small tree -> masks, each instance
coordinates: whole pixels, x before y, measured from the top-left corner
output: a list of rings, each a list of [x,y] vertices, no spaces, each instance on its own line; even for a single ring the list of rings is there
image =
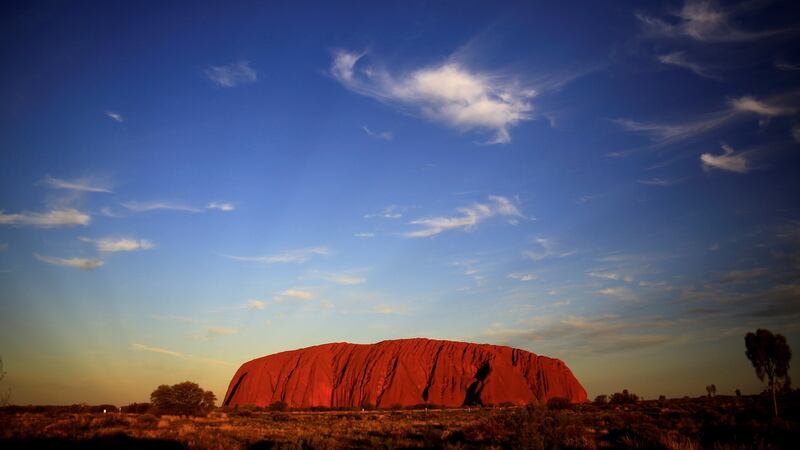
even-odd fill
[[[766,376],[768,387],[772,393],[774,413],[778,417],[778,410],[776,394],[777,390],[788,381],[789,362],[791,358],[791,351],[784,336],[780,334],[775,334],[765,329],[759,329],[754,333],[748,332],[745,337],[746,355],[751,362],[759,379],[763,382]]]
[[[170,386],[166,385],[160,385],[151,394],[151,403],[160,414],[193,415],[204,414],[213,409],[216,401],[216,397],[212,391],[205,391],[196,383],[187,381]]]
[[[716,386],[713,384],[706,386],[708,397],[712,397],[715,396],[716,392]]]
[[[607,395],[601,394],[602,395],[597,395],[594,400],[594,403],[597,404],[605,404],[608,402],[608,398]]]

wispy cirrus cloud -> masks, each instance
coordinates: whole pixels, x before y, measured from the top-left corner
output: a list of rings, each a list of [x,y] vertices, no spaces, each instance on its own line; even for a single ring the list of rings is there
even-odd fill
[[[687,69],[699,76],[706,78],[719,80],[721,77],[708,67],[696,62],[690,61],[687,57],[685,51],[677,51],[658,56],[658,59],[661,63]]]
[[[370,130],[365,124],[361,128],[367,135],[373,138],[381,140],[389,141],[393,139],[393,133],[389,131],[385,131],[379,132]]]
[[[42,213],[30,212],[7,214],[0,210],[0,225],[25,226],[33,226],[46,228],[72,226],[86,226],[92,221],[89,215],[72,208],[65,209],[57,209]]]
[[[610,287],[598,290],[596,293],[605,296],[610,297],[622,301],[635,301],[637,297],[634,292],[630,289],[622,286],[616,287]]]
[[[736,152],[733,148],[724,144],[722,146],[724,153],[720,155],[714,155],[710,153],[703,153],[700,157],[702,165],[705,170],[715,169],[743,174],[748,172],[752,169],[749,164],[745,154]]]
[[[502,324],[495,324],[484,331],[483,335],[499,343],[522,345],[552,346],[564,352],[580,354],[612,353],[637,350],[656,346],[679,340],[675,335],[667,330],[656,331],[661,327],[659,322],[632,318],[626,318],[613,314],[603,314],[595,316],[548,316],[522,320],[514,326],[509,327]]]
[[[49,264],[86,270],[94,270],[104,265],[104,261],[100,259],[70,258],[60,258],[41,255],[34,253],[33,256],[38,260]]]
[[[623,281],[627,283],[631,283],[634,281],[631,276],[615,272],[604,272],[595,271],[587,273],[591,277],[607,280],[618,281]]]
[[[229,88],[239,85],[252,83],[257,81],[257,71],[251,67],[248,61],[240,61],[231,64],[219,66],[210,66],[203,70],[204,74],[213,82],[220,87]]]
[[[732,99],[730,102],[732,109],[739,112],[751,113],[768,118],[790,115],[794,114],[797,110],[795,108],[781,104],[777,102],[771,102],[757,99],[751,96],[743,96],[743,97]]]
[[[253,299],[250,300],[249,299],[245,305],[246,309],[257,310],[263,310],[267,305],[267,303],[261,300]]]
[[[274,255],[256,256],[244,256],[222,255],[230,259],[238,261],[251,262],[266,264],[275,264],[302,263],[306,262],[315,256],[326,256],[332,253],[328,247],[323,246],[319,246],[285,251]]]
[[[146,239],[124,238],[112,238],[112,237],[97,239],[93,239],[82,237],[78,240],[96,245],[97,251],[104,252],[127,252],[152,249],[154,246],[152,242]]]
[[[524,217],[515,204],[507,197],[493,195],[488,197],[488,203],[475,203],[468,207],[463,207],[456,210],[460,215],[449,217],[437,217],[413,220],[410,224],[423,227],[421,229],[405,233],[404,236],[412,238],[422,238],[434,236],[446,231],[461,229],[471,230],[481,222],[495,216],[507,217],[511,223],[516,223],[519,219]]]
[[[160,210],[167,210],[197,213],[204,211],[202,209],[189,206],[185,204],[161,201],[141,202],[133,201],[121,203],[123,207],[133,212],[139,213]]]
[[[241,331],[238,329],[225,327],[216,326],[207,328],[207,336],[210,338],[231,335],[239,333]]]
[[[694,119],[683,123],[673,123],[645,122],[624,118],[611,120],[626,131],[646,136],[654,143],[649,148],[660,148],[706,134],[732,124],[753,115],[760,117],[762,121],[783,116],[790,116],[797,113],[797,108],[790,106],[798,99],[799,92],[788,92],[765,99],[758,99],[752,96],[745,96],[729,99],[725,109],[701,115]],[[624,156],[631,151],[610,153],[610,156]]]
[[[212,202],[207,205],[207,209],[214,209],[226,212],[234,211],[235,209],[235,205],[231,203],[227,202]]]
[[[125,117],[121,114],[113,111],[107,110],[106,112],[105,110],[105,115],[114,121],[118,123],[121,123],[125,121]]]
[[[315,295],[313,292],[307,290],[296,288],[291,288],[282,292],[278,295],[276,299],[283,299],[306,300],[310,300],[314,299]]]
[[[519,281],[524,282],[532,281],[538,279],[538,275],[532,273],[514,272],[516,273],[511,273],[506,276],[509,278],[514,279]]]
[[[377,218],[392,219],[397,219],[402,218],[404,214],[408,209],[408,207],[393,204],[385,207],[380,212],[374,213],[369,213],[364,215],[365,219]]]
[[[230,366],[231,363],[224,361],[195,356],[181,352],[160,347],[156,347],[138,343],[131,343],[131,349],[137,351],[154,353],[173,357],[181,359],[217,365]]]
[[[368,239],[373,238],[377,235],[375,233],[369,232],[359,232],[354,234],[354,237],[362,238],[363,239]]]
[[[438,65],[421,68],[397,75],[381,69],[366,66],[362,60],[366,54],[341,50],[334,53],[329,73],[346,88],[356,93],[405,108],[409,108],[415,113],[460,130],[484,130],[495,134],[487,143],[494,144],[507,143],[511,141],[509,130],[521,122],[530,119],[532,110],[531,100],[536,94],[534,90],[522,88],[515,83],[493,74],[471,70],[454,58]]]
[[[395,315],[404,314],[406,310],[405,307],[401,306],[390,305],[384,304],[374,306],[370,311],[377,314],[386,315]]]
[[[656,177],[646,180],[639,180],[639,183],[650,186],[666,187],[671,186],[682,183],[685,180],[682,178],[663,178]]]
[[[552,239],[541,237],[533,238],[533,242],[539,249],[523,251],[524,256],[534,261],[538,261],[550,258],[561,258],[570,256],[576,253],[576,250],[563,251],[559,249],[557,243]]]
[[[48,175],[43,178],[39,183],[53,189],[62,189],[82,192],[101,193],[112,193],[113,191],[107,186],[105,186],[97,181],[89,178],[85,178],[70,180],[55,178]]]
[[[757,31],[745,30],[735,24],[735,18],[753,9],[764,2],[742,2],[738,4],[729,4],[723,5],[714,1],[700,0],[686,0],[680,10],[671,14],[671,20],[665,20],[644,14],[637,14],[637,17],[648,34],[654,37],[686,38],[697,41],[718,43],[751,41],[767,38],[786,33],[787,29]]]

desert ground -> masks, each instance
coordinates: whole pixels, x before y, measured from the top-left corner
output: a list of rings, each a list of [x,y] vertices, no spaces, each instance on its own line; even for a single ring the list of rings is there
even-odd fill
[[[602,403],[568,404],[552,402],[548,405],[478,407],[449,409],[428,408],[342,411],[280,411],[253,407],[218,409],[203,417],[158,416],[150,413],[113,412],[108,405],[105,414],[96,407],[6,407],[0,410],[0,448],[92,448],[234,449],[441,448],[445,449],[502,448],[546,449],[551,448],[771,449],[794,448],[800,440],[800,393],[795,392],[781,396],[781,417],[773,418],[768,396],[723,396],[639,401],[621,404]]]

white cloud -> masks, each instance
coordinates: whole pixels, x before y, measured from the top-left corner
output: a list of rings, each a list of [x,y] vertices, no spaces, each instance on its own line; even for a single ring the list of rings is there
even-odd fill
[[[128,238],[105,238],[99,239],[79,238],[81,241],[95,244],[98,251],[103,252],[126,252],[151,249],[155,246],[149,240]]]
[[[547,238],[538,237],[533,240],[534,242],[540,248],[537,250],[524,251],[523,255],[532,260],[537,261],[552,257],[560,258],[570,256],[574,254],[576,250],[566,251],[567,252],[558,251],[556,243],[552,240]]]
[[[336,284],[348,286],[349,285],[357,285],[365,283],[368,280],[364,277],[347,274],[332,274],[323,276],[323,279],[330,281]]]
[[[462,229],[469,230],[473,228],[479,223],[494,216],[504,216],[510,218],[511,223],[516,223],[517,219],[524,217],[513,203],[508,198],[500,196],[488,196],[489,203],[475,203],[468,207],[457,208],[457,211],[462,215],[453,217],[436,217],[411,221],[410,224],[424,227],[419,230],[405,233],[405,237],[421,238],[434,236],[448,230]]]
[[[251,67],[247,61],[241,61],[232,64],[220,66],[211,66],[203,70],[205,75],[218,86],[228,88],[243,84],[254,83],[257,79],[257,72]]]
[[[703,42],[740,42],[761,39],[785,32],[787,30],[774,30],[755,32],[742,30],[732,23],[731,18],[756,6],[758,2],[751,2],[749,6],[745,4],[733,5],[724,7],[713,1],[699,0],[686,0],[681,10],[671,15],[677,20],[667,21],[641,14],[637,15],[638,18],[649,33],[656,36],[673,37],[683,37]]]
[[[371,130],[365,125],[361,127],[365,133],[369,136],[373,138],[382,140],[389,141],[393,139],[393,133],[389,131],[375,132]]]
[[[89,224],[91,220],[90,216],[77,210],[69,208],[65,209],[54,210],[44,213],[39,213],[25,212],[14,214],[6,214],[0,209],[0,225],[17,225],[21,226],[28,225],[42,227],[48,227],[71,226],[81,225],[85,226]]]
[[[136,343],[132,343],[131,346],[134,350],[140,351],[144,351],[172,356],[180,358],[184,358],[184,356],[181,352],[170,350],[164,348],[147,346],[142,344]]]
[[[725,152],[721,155],[713,155],[709,153],[703,153],[700,158],[704,169],[706,170],[715,169],[739,173],[746,173],[752,169],[748,165],[746,157],[742,154],[736,154],[734,149],[732,147],[723,144],[722,147]]]
[[[331,251],[326,247],[320,246],[286,251],[275,255],[259,256],[240,256],[222,255],[228,258],[239,261],[252,262],[267,264],[302,263],[306,262],[314,256],[319,255],[331,255]]]
[[[453,59],[437,66],[422,68],[397,76],[385,71],[369,67],[359,68],[358,64],[365,54],[338,50],[334,55],[330,70],[332,76],[351,91],[383,101],[411,108],[417,113],[460,130],[483,130],[493,132],[494,136],[488,143],[507,143],[511,141],[509,130],[520,122],[531,118],[532,107],[530,100],[536,93],[530,89],[524,89],[491,74],[472,71]]]
[[[218,360],[194,356],[180,352],[159,347],[154,347],[138,343],[131,343],[131,348],[136,351],[148,352],[171,356],[176,358],[200,362],[215,365],[220,365],[229,366],[232,364],[227,362]]]
[[[615,298],[619,300],[626,301],[633,301],[637,299],[633,292],[629,289],[625,287],[608,287],[595,292],[599,294],[610,297]]]
[[[153,202],[145,202],[129,201],[131,202],[122,203],[122,206],[136,213],[158,210],[170,210],[197,213],[203,211],[200,209],[177,203],[155,201]]]
[[[774,117],[791,115],[797,112],[796,108],[789,106],[797,102],[798,92],[789,92],[777,95],[767,100],[760,100],[750,96],[746,96],[729,100],[726,108],[700,116],[688,122],[672,124],[647,122],[642,122],[629,119],[612,119],[612,121],[627,131],[648,136],[654,143],[654,147],[660,147],[697,137],[731,124],[737,120],[746,118],[752,114],[756,114],[764,119],[769,119]],[[623,156],[631,151],[611,153],[611,156]]]
[[[372,312],[379,314],[388,315],[402,314],[405,310],[405,308],[394,306],[382,304],[376,306],[372,308]]]
[[[792,135],[795,141],[799,143],[800,143],[800,124],[797,124],[792,127]]]
[[[680,51],[670,53],[658,56],[659,61],[664,64],[685,68],[702,77],[713,79],[721,79],[718,75],[714,74],[710,69],[698,63],[690,61],[686,58],[685,52]]]
[[[110,111],[106,111],[105,114],[110,118],[116,122],[121,123],[125,121],[125,118],[120,114],[116,112]]]
[[[596,278],[608,280],[619,281],[623,281],[627,283],[631,283],[634,281],[632,277],[628,275],[624,275],[619,273],[613,272],[590,272],[589,276]]]
[[[7,243],[0,243],[0,252],[4,252],[8,250],[9,247]]]
[[[231,203],[225,202],[212,202],[208,204],[207,209],[215,209],[226,212],[233,211],[235,210],[235,206]]]
[[[206,330],[209,337],[223,336],[235,334],[239,332],[238,329],[222,327],[210,327]]]
[[[375,237],[375,233],[369,232],[360,232],[354,234],[354,237],[363,238],[373,238]]]
[[[54,265],[76,268],[84,270],[94,270],[104,265],[104,261],[97,259],[71,258],[66,259],[46,256],[41,255],[34,253],[35,258],[43,262]]]
[[[652,140],[667,144],[691,138],[718,128],[726,124],[735,117],[735,114],[729,111],[707,115],[691,122],[676,124],[667,124],[647,122],[642,122],[629,119],[614,119],[613,122],[620,126],[625,130],[630,132],[642,134],[649,136]]]
[[[375,218],[394,219],[400,219],[409,208],[392,204],[384,208],[380,212],[376,213],[371,213],[363,215],[365,219]]]
[[[730,104],[735,111],[752,113],[766,117],[775,117],[793,114],[796,110],[792,108],[782,106],[768,103],[764,101],[756,99],[751,96],[744,96],[740,98],[731,100]]]
[[[655,177],[648,180],[639,180],[639,183],[651,186],[666,187],[678,184],[684,181],[681,179],[672,179]]]
[[[531,273],[511,273],[509,274],[508,275],[508,279],[509,278],[524,282],[531,281],[538,279],[538,275]]]
[[[54,189],[61,189],[85,192],[104,193],[113,193],[107,186],[101,186],[89,179],[65,180],[47,176],[40,181],[40,183]]]
[[[288,299],[303,300],[311,300],[314,298],[314,294],[309,291],[300,289],[292,288],[293,289],[288,289],[280,293],[279,297],[283,299],[290,298]]]
[[[266,306],[266,302],[260,300],[252,299],[247,302],[246,306],[248,309],[255,310],[263,310]]]

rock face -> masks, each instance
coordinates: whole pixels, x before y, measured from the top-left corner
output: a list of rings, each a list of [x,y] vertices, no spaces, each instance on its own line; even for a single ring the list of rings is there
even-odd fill
[[[278,401],[286,402],[290,407],[361,407],[367,405],[385,408],[397,405],[410,406],[424,403],[449,406],[544,402],[553,397],[562,397],[574,402],[585,402],[587,397],[585,390],[562,361],[534,354],[524,350],[501,346],[423,339],[388,340],[369,345],[333,343],[269,355],[244,363],[231,380],[223,404],[266,406]]]

